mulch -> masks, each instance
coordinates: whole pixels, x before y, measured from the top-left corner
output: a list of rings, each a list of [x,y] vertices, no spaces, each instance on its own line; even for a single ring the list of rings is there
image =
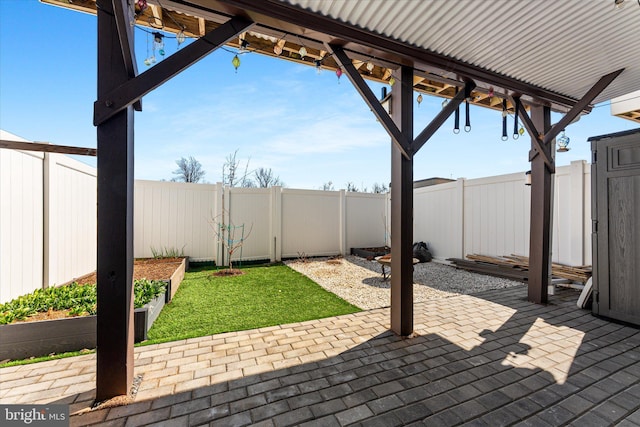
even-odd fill
[[[182,262],[183,258],[162,258],[158,259],[138,259],[134,260],[134,266],[133,279],[136,280],[145,278],[149,280],[169,280],[171,276],[175,271],[180,263]],[[80,284],[92,284],[96,283],[96,273],[94,272],[73,280]]]

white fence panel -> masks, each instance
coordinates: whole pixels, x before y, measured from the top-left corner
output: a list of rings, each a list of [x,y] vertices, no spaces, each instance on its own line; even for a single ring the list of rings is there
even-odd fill
[[[92,272],[96,270],[97,211],[97,173],[96,169],[66,156],[47,152],[44,172],[45,176],[44,181],[45,203],[44,209],[45,239],[44,259],[48,267],[45,271],[44,282],[47,286],[59,285],[78,277]]]
[[[230,188],[225,199],[225,208],[228,212],[230,217],[229,225],[236,228],[233,237],[235,241],[241,240],[243,232],[246,239],[240,248],[234,254],[231,260],[246,260],[269,259],[273,242],[271,232],[272,210],[271,206],[272,192],[270,188]]]
[[[300,190],[282,189],[282,258],[295,257],[302,253],[311,256],[331,255],[341,253],[341,237],[340,210],[341,192],[334,191]]]
[[[44,155],[40,153],[0,149],[0,304],[42,287],[43,281],[43,164]]]
[[[529,246],[530,191],[530,187],[524,185],[524,174],[519,173],[479,179],[467,180],[464,187],[464,255],[475,253],[494,256],[513,254],[527,255]]]
[[[571,224],[574,219],[571,215],[572,201],[572,187],[570,167],[558,167],[554,176],[555,186],[554,184],[553,217],[552,242],[552,261],[557,262],[571,264],[571,244],[572,238],[571,234],[572,230]]]
[[[591,166],[585,162],[584,169],[583,183],[584,193],[584,210],[583,215],[584,219],[583,230],[583,265],[592,265],[592,229],[591,206]]]
[[[422,241],[426,243],[433,256],[438,258],[461,257],[463,250],[463,230],[462,226],[463,216],[463,191],[464,179],[454,182],[419,188],[414,191],[414,242]]]
[[[136,180],[134,191],[134,257],[139,258],[154,256],[152,250],[179,250],[196,260],[210,260],[216,257],[216,241],[211,224],[217,212],[217,195],[219,185],[163,182]]]
[[[375,194],[348,192],[345,194],[346,210],[346,253],[349,253],[351,248],[376,247],[382,246],[389,243],[388,214],[387,215],[388,194]]]

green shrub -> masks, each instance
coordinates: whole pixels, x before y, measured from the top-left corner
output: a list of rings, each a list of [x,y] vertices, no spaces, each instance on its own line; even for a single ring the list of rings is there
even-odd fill
[[[59,287],[52,287],[45,289],[38,289],[31,293],[17,298],[4,304],[0,304],[0,324],[6,324],[21,320],[40,312],[46,312],[50,310],[69,310],[69,315],[73,316],[90,315],[96,314],[97,310],[96,284],[79,285],[75,283]],[[134,280],[134,308],[140,308],[159,295],[165,293],[166,285],[163,281],[153,281],[145,279]]]

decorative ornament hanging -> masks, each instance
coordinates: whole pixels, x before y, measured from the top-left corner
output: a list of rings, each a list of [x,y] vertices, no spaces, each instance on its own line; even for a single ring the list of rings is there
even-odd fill
[[[232,60],[231,62],[235,69],[236,74],[237,72],[237,70],[240,65],[241,62],[237,54],[236,54]]]
[[[389,85],[392,86],[395,84],[395,78],[393,77],[392,76],[389,80]]]
[[[367,62],[366,67],[366,68],[369,73],[373,73],[372,72],[374,68],[374,64],[370,62]]]
[[[144,64],[147,66],[151,66],[152,64],[156,62],[155,55],[155,42],[151,43],[152,45],[152,53],[150,56],[149,51],[150,40],[149,38],[149,34],[148,32],[146,36],[147,38],[147,44],[146,49],[147,47],[147,56],[145,60],[144,59]]]
[[[181,44],[185,42],[186,38],[186,37],[183,30],[181,30],[176,36],[176,40],[178,45],[178,49],[180,48]]]
[[[275,44],[273,49],[275,54],[276,55],[278,56],[282,54],[283,50],[283,49],[279,44]]]
[[[423,97],[422,94],[419,94],[416,100],[417,100],[417,101],[419,107],[422,101],[423,101]]]
[[[557,141],[558,145],[557,153],[558,152],[566,152],[571,150],[567,147],[570,141],[570,138],[565,135],[565,130],[563,129],[560,136]]]
[[[322,61],[319,59],[315,59],[317,60],[314,60],[315,65],[317,73],[317,74],[321,74],[322,69],[321,67]]]
[[[446,107],[449,101],[449,100],[445,98],[442,102],[441,105],[443,109]]]
[[[502,138],[501,136],[502,141],[506,141],[508,139],[507,130],[507,103],[506,99],[503,99],[502,104]]]
[[[459,121],[460,113],[459,106],[457,106],[454,115],[454,127],[453,132],[454,134],[458,134],[460,131],[459,125]],[[458,89],[456,86],[455,92],[456,96],[458,92]]]
[[[342,68],[338,68],[335,73],[336,73],[336,75],[338,79],[338,83],[340,83],[340,77],[341,77],[343,73],[341,69]]]
[[[488,96],[490,101],[491,101],[494,96],[494,88],[492,87],[489,88]]]
[[[302,60],[303,59],[304,59],[307,54],[307,50],[303,45],[299,50],[298,52]]]
[[[522,136],[525,132],[525,130],[523,126],[521,124],[520,127],[518,131],[519,135]]]
[[[137,0],[137,2],[136,3],[139,9],[139,10],[138,14],[142,14],[147,8],[148,7],[147,0]]]
[[[165,55],[164,46],[164,37],[162,34],[158,32],[154,32],[153,34],[154,38],[154,51],[157,49],[160,55],[163,56]]]

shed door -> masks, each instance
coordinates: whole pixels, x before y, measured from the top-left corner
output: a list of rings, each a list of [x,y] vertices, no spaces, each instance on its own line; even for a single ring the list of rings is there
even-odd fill
[[[640,132],[630,135],[610,138],[594,141],[592,147],[594,154],[593,174],[594,204],[592,215],[594,220],[593,246],[594,250],[594,299],[593,310],[596,314],[640,325]]]

